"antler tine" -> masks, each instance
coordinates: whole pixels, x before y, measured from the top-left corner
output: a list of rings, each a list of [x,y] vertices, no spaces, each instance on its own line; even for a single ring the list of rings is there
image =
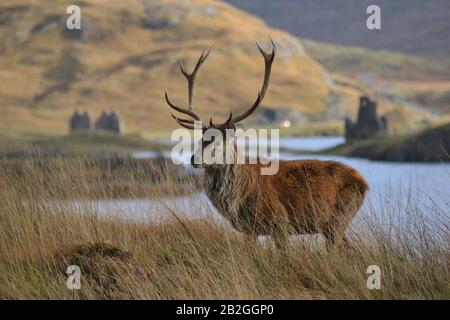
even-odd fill
[[[274,60],[276,53],[276,46],[272,38],[270,39],[272,46],[272,52],[270,53],[265,52],[261,47],[258,42],[256,42],[258,49],[262,55],[264,59],[265,64],[265,68],[264,79],[263,84],[253,105],[245,112],[243,114],[236,117],[231,120],[232,123],[236,123],[246,118],[253,113],[260,104],[264,97],[268,87],[270,78],[272,64]]]
[[[168,105],[173,109],[179,112],[190,116],[194,119],[198,121],[200,121],[200,118],[196,113],[191,110],[181,108],[177,106],[171,102],[168,96],[167,91],[165,91],[165,98]]]
[[[174,119],[175,119],[178,124],[185,128],[190,129],[194,129],[194,124],[189,122],[193,120],[181,119],[180,119],[176,117],[172,114],[171,114]]]
[[[178,120],[176,120],[178,124],[187,129],[193,130],[196,128],[192,125],[188,124],[186,124]]]
[[[198,60],[192,72],[188,73],[185,69],[181,60],[179,64],[180,66],[181,71],[188,81],[188,91],[189,95],[188,96],[189,100],[188,102],[189,110],[192,110],[192,106],[193,92],[196,75],[201,66],[207,58],[211,52],[212,48],[210,48],[207,52],[203,51]]]
[[[227,119],[224,123],[218,124],[213,124],[212,119],[211,117],[210,119],[210,125],[211,127],[220,128],[226,128],[232,121],[232,111],[230,111],[229,117]]]
[[[261,100],[263,99],[267,90],[269,84],[269,80],[271,71],[271,67],[276,53],[276,47],[274,43],[272,38],[270,38],[270,39],[272,46],[272,52],[270,53],[265,52],[260,46],[258,42],[257,41],[257,46],[259,50],[263,56],[265,61],[265,72],[263,85],[260,92],[261,94]]]
[[[182,122],[188,124],[194,124],[194,120],[188,119],[184,119],[176,117],[175,115],[171,113],[171,116],[177,121]]]

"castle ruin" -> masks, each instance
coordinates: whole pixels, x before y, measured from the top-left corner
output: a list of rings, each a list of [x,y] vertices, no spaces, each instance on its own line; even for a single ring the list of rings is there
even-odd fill
[[[346,140],[363,139],[374,138],[384,136],[387,132],[388,125],[386,117],[377,115],[377,103],[366,96],[362,96],[360,99],[359,109],[358,114],[357,121],[355,122],[348,118],[345,119],[345,132]]]
[[[91,117],[89,113],[85,111],[83,112],[76,111],[71,117],[69,122],[70,130],[71,132],[78,131],[86,131],[91,130],[92,126],[92,124]]]
[[[112,111],[108,112],[102,112],[101,116],[99,117],[95,123],[95,130],[102,130],[111,131],[119,134],[123,131],[122,124],[119,118],[119,117],[115,111]]]
[[[86,111],[82,113],[76,111],[71,117],[69,121],[70,132],[81,131],[87,131],[96,130],[108,131],[113,132],[119,134],[123,132],[123,124],[121,119],[117,112],[113,111],[107,112],[103,111],[99,118],[93,123],[90,116]]]

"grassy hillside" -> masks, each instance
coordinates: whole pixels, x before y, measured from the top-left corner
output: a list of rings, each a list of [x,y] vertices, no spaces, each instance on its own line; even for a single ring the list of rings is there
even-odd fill
[[[353,76],[363,73],[370,73],[387,80],[431,81],[444,80],[450,80],[450,62],[442,61],[437,61],[414,56],[396,53],[389,51],[371,50],[360,47],[337,45],[309,40],[303,40],[303,43],[309,53],[315,58],[330,72],[338,72]]]
[[[405,80],[403,81],[397,81],[391,82],[395,95],[412,101],[416,101],[421,104],[430,106],[437,112],[441,114],[450,114],[450,81],[417,81],[413,82]],[[447,70],[450,75],[450,65]]]
[[[82,13],[82,32],[65,29],[66,7],[74,1],[42,1],[36,2],[7,0],[0,3],[0,111],[0,132],[44,133],[59,134],[67,131],[67,119],[75,109],[87,109],[97,116],[103,109],[118,109],[124,118],[127,132],[143,131],[148,135],[175,127],[163,98],[164,89],[168,89],[175,102],[186,103],[186,85],[177,65],[181,58],[190,68],[202,50],[214,46],[214,50],[199,76],[196,94],[196,107],[205,118],[212,114],[218,118],[226,116],[230,108],[239,110],[250,105],[256,97],[263,76],[263,61],[255,45],[256,39],[266,46],[268,37],[272,36],[277,44],[279,54],[273,68],[272,83],[264,103],[268,107],[287,108],[318,116],[326,111],[328,91],[324,69],[305,52],[300,41],[286,33],[266,26],[263,21],[221,2],[208,0],[182,1],[79,1]]]
[[[333,0],[310,1],[306,0],[280,0],[276,1],[256,0],[225,0],[251,13],[263,18],[269,25],[287,30],[296,36],[348,46],[357,46],[379,50],[386,50],[432,58],[447,59],[450,55],[450,41],[445,39],[450,32],[450,21],[448,15],[450,11],[450,2],[445,0],[346,0],[337,1]],[[373,3],[381,7],[381,30],[372,31],[366,28],[366,8]]]
[[[363,91],[374,96],[383,104],[397,109],[395,105],[417,105],[408,112],[416,112],[420,109],[441,115],[450,113],[450,78],[449,41],[444,40],[450,26],[447,14],[450,8],[450,3],[438,0],[424,2],[420,1],[367,1],[345,0],[338,3],[334,1],[305,1],[283,0],[271,3],[260,0],[241,1],[226,0],[241,8],[264,19],[269,25],[282,28],[300,37],[314,39],[302,41],[308,53],[321,63],[327,71],[348,77],[354,81],[368,82],[372,90],[363,89]],[[365,27],[365,10],[369,4],[379,4],[382,11],[382,30],[372,32]],[[342,96],[346,101],[354,96]],[[348,108],[348,101],[343,108]],[[405,127],[413,127],[410,123]]]
[[[363,83],[367,86],[362,88],[360,83],[359,87],[364,92],[370,87],[373,95],[378,95],[378,99],[388,100],[402,104],[416,104],[412,109],[421,109],[444,115],[450,113],[450,62],[442,61],[437,61],[385,51],[375,51],[357,47],[341,46],[307,40],[303,40],[303,43],[308,53],[323,65],[326,70],[357,82]]]

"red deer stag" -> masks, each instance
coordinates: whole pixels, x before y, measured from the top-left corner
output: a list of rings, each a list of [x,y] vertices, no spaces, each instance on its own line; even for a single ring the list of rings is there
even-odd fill
[[[203,157],[206,148],[218,148],[219,144],[224,152],[229,147],[236,150],[234,143],[224,132],[228,129],[236,130],[235,124],[250,116],[257,108],[263,99],[268,87],[272,64],[275,57],[276,49],[272,40],[272,53],[265,52],[257,45],[265,61],[265,70],[263,84],[253,105],[247,111],[233,118],[232,113],[224,123],[216,124],[210,119],[209,125],[203,126],[203,135],[199,147],[192,156],[191,162],[194,167],[201,167],[205,169],[205,190],[213,205],[237,230],[254,239],[259,235],[271,235],[278,246],[286,246],[289,234],[303,234],[320,233],[325,237],[327,247],[346,243],[345,230],[362,204],[368,185],[362,176],[354,169],[334,161],[307,160],[279,161],[279,171],[273,175],[260,175],[261,164],[208,164]],[[177,112],[187,115],[192,119],[179,118],[172,114],[177,123],[185,128],[194,129],[194,121],[200,121],[198,114],[193,111],[192,102],[195,78],[199,69],[209,55],[210,51],[202,53],[192,72],[188,73],[180,61],[181,71],[188,81],[188,108],[182,108],[171,102],[166,91],[165,98],[169,106]],[[221,141],[208,141],[204,137],[208,129],[216,129],[223,133]],[[199,155],[203,161],[197,165],[193,158]]]

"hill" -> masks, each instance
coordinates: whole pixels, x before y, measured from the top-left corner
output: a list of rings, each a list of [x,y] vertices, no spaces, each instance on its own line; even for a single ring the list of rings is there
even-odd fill
[[[178,63],[181,58],[190,68],[204,48],[215,47],[197,80],[196,107],[205,118],[211,114],[219,118],[226,116],[231,108],[239,110],[248,107],[256,97],[263,76],[263,61],[255,45],[255,39],[266,45],[269,36],[273,37],[278,47],[278,56],[273,69],[271,87],[264,101],[266,107],[292,109],[319,118],[327,111],[329,90],[324,69],[304,49],[300,41],[286,32],[268,27],[262,20],[221,2],[206,0],[184,1],[140,1],[122,2],[86,1],[78,2],[82,12],[82,31],[70,31],[65,28],[66,7],[74,1],[36,2],[6,0],[0,3],[0,85],[0,132],[20,132],[60,134],[67,131],[67,120],[75,109],[87,109],[97,116],[102,110],[117,109],[124,116],[127,133],[144,132],[149,135],[176,127],[163,98],[164,89],[168,89],[174,101],[181,103],[187,100],[185,80],[179,71]]]
[[[450,62],[442,61],[437,61],[420,57],[402,54],[384,50],[372,50],[360,47],[338,45],[304,39],[302,42],[308,52],[330,72],[337,72],[345,74],[349,76],[356,76],[365,73],[369,73],[385,80],[432,81],[441,81],[450,80]]]
[[[214,50],[198,76],[196,87],[195,107],[206,120],[212,115],[222,120],[232,108],[236,113],[249,106],[255,98],[263,76],[263,61],[253,41],[257,40],[268,47],[268,37],[272,35],[279,49],[273,69],[270,89],[260,110],[249,120],[259,124],[266,111],[285,117],[302,126],[319,126],[335,133],[342,130],[343,116],[355,116],[359,97],[362,93],[377,96],[381,113],[389,115],[395,132],[403,132],[428,124],[432,119],[427,109],[410,107],[402,101],[378,94],[377,88],[357,77],[354,73],[377,70],[386,57],[379,58],[377,54],[367,55],[364,49],[329,47],[325,44],[302,41],[283,31],[268,27],[262,20],[222,2],[207,0],[174,1],[170,0],[146,1],[133,0],[129,3],[96,1],[78,2],[82,11],[82,31],[70,31],[65,27],[66,9],[70,1],[50,2],[6,1],[0,4],[0,110],[0,134],[62,135],[68,131],[67,120],[76,109],[87,110],[96,118],[102,110],[117,109],[124,119],[126,134],[143,134],[146,138],[165,135],[176,126],[163,99],[164,89],[168,90],[173,100],[181,104],[187,100],[185,79],[179,71],[178,62],[182,59],[188,68],[192,67],[202,50],[214,46]],[[395,89],[395,94],[408,99],[437,102],[442,110],[446,110],[448,86],[444,83],[437,86],[429,82],[430,78],[440,81],[446,74],[441,64],[431,65],[421,59],[419,63],[403,63],[409,59],[400,56],[380,70],[398,70],[404,77],[395,81],[409,80],[411,73],[425,81],[417,90],[407,81]],[[354,65],[340,62],[349,49],[354,54]]]
[[[251,0],[242,1],[234,0],[225,0],[241,8],[263,18],[269,25],[286,30],[297,36],[324,42],[328,42],[348,46],[357,46],[380,50],[388,50],[430,58],[441,59],[447,59],[450,55],[450,41],[446,40],[446,35],[450,34],[450,2],[445,0],[430,0],[426,1],[416,0],[323,0],[319,1],[305,0],[281,0],[277,1]],[[381,30],[371,31],[366,28],[366,8],[372,4],[380,5],[381,11],[381,18],[382,26]]]
[[[373,89],[379,98],[398,102],[416,109],[422,109],[428,112],[443,115],[450,113],[450,62],[433,60],[386,51],[376,51],[358,47],[336,45],[308,40],[301,41],[308,52],[330,72],[361,81]]]
[[[329,72],[352,79],[361,89],[361,82],[366,86],[363,91],[374,96],[384,104],[404,105],[412,112],[422,110],[432,117],[447,115],[444,120],[449,120],[450,106],[450,44],[443,35],[450,33],[450,25],[448,17],[450,3],[441,0],[421,1],[412,0],[380,1],[353,0],[333,1],[282,0],[268,3],[261,0],[253,0],[242,2],[234,0],[226,1],[262,18],[270,25],[282,28],[300,37],[313,39],[301,39],[307,51]],[[365,10],[369,4],[379,4],[382,11],[382,30],[370,31],[365,27]]]

